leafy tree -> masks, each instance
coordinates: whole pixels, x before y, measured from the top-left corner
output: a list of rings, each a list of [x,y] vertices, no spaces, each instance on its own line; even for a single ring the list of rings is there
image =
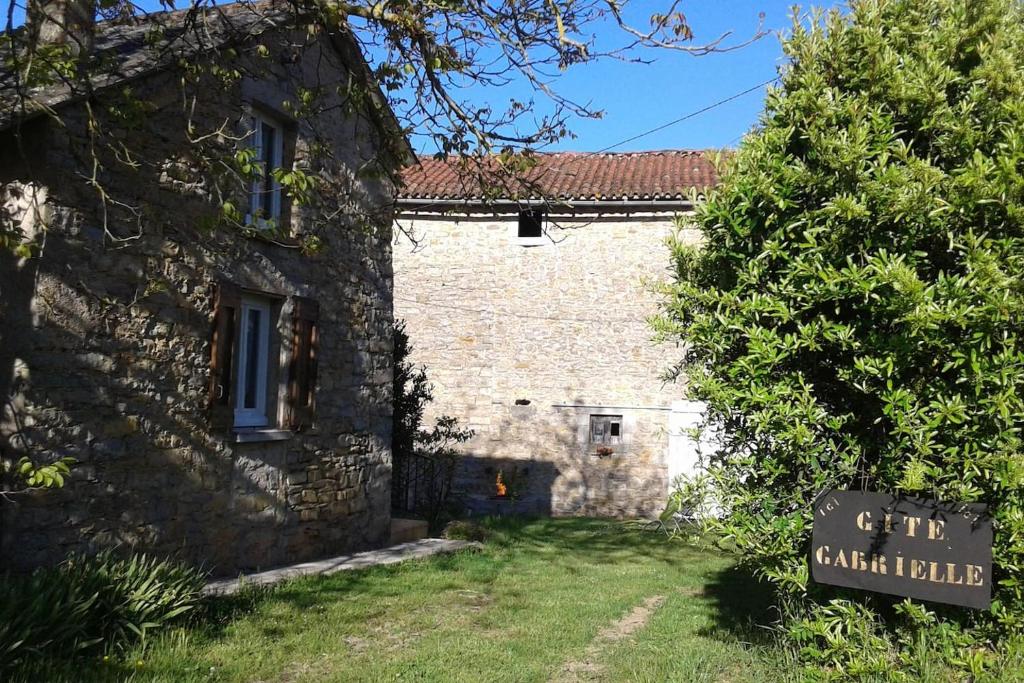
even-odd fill
[[[394,324],[393,367],[393,385],[392,449],[394,453],[405,455],[414,453],[417,436],[420,431],[425,407],[433,398],[432,388],[424,368],[415,366],[408,358],[412,350],[408,334],[405,330],[406,323],[400,319]]]
[[[897,678],[916,669],[902,658],[917,640],[884,630],[892,601],[880,596],[834,592],[810,583],[807,563],[814,498],[825,488],[869,489],[955,501],[987,502],[995,523],[993,607],[981,616],[940,609],[937,614],[907,600],[895,607],[904,627],[925,628],[934,638],[943,629],[965,629],[968,641],[1020,631],[1024,620],[1024,471],[1021,434],[1024,423],[1024,23],[1022,5],[1014,0],[856,0],[848,10],[795,18],[780,87],[771,91],[759,126],[725,159],[723,180],[697,213],[705,243],[697,249],[673,243],[676,280],[669,288],[658,327],[663,334],[685,340],[686,351],[674,374],[685,374],[691,396],[708,404],[707,428],[715,430],[722,445],[709,464],[728,514],[719,526],[763,577],[777,585],[806,656],[826,662],[835,674],[869,673]],[[947,654],[946,665],[969,671],[986,666],[987,658]]]

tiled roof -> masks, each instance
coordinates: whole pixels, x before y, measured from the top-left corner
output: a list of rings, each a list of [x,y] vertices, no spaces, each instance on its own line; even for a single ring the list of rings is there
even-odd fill
[[[692,190],[700,191],[717,184],[718,174],[707,153],[696,151],[656,151],[621,153],[580,153],[572,152],[537,154],[535,165],[520,176],[501,170],[496,161],[468,164],[454,158],[443,160],[420,156],[419,163],[406,168],[403,173],[404,187],[400,195],[406,199],[462,200],[535,199],[588,200],[679,200],[688,198]]]

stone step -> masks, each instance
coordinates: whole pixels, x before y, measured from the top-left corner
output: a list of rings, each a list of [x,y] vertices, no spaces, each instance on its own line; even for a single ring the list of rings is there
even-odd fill
[[[424,539],[429,535],[429,527],[428,522],[424,520],[392,517],[390,531],[390,541],[391,545]]]
[[[484,547],[479,543],[445,539],[427,538],[411,542],[394,545],[384,549],[360,552],[312,562],[308,562],[241,576],[237,578],[212,581],[203,590],[204,595],[231,595],[247,585],[271,585],[285,580],[303,576],[319,574],[327,575],[338,572],[390,564],[468,549],[478,550]]]

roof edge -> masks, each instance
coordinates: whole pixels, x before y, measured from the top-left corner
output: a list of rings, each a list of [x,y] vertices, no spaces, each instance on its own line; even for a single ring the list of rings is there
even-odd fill
[[[442,214],[456,212],[468,212],[515,213],[532,207],[546,207],[550,213],[592,213],[596,212],[621,213],[644,211],[655,211],[692,210],[695,206],[695,202],[689,199],[628,199],[606,200],[579,199],[571,200],[542,200],[538,199],[524,200],[505,200],[485,201],[478,199],[424,199],[401,197],[395,201],[399,213],[421,213]]]
[[[350,68],[357,70],[367,86],[367,90],[371,103],[371,114],[380,127],[379,132],[388,140],[393,140],[398,144],[391,150],[395,153],[397,165],[396,173],[400,173],[402,168],[419,160],[406,134],[381,89],[367,61],[349,27],[345,25],[329,34],[331,44]]]

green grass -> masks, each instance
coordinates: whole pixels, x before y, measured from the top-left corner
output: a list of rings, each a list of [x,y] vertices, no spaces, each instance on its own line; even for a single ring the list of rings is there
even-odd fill
[[[745,681],[786,680],[783,658],[753,621],[765,617],[767,595],[757,584],[735,570],[729,557],[667,542],[662,534],[633,530],[614,522],[574,519],[532,521],[489,520],[491,534],[484,550],[329,576],[300,579],[278,587],[214,601],[205,619],[147,644],[124,661],[87,664],[70,672],[36,672],[36,679],[203,681],[368,681],[389,680],[495,682],[549,681],[565,674],[567,663],[590,657],[585,680],[630,681]],[[653,595],[665,598],[661,607],[634,634],[610,643],[599,635]]]

